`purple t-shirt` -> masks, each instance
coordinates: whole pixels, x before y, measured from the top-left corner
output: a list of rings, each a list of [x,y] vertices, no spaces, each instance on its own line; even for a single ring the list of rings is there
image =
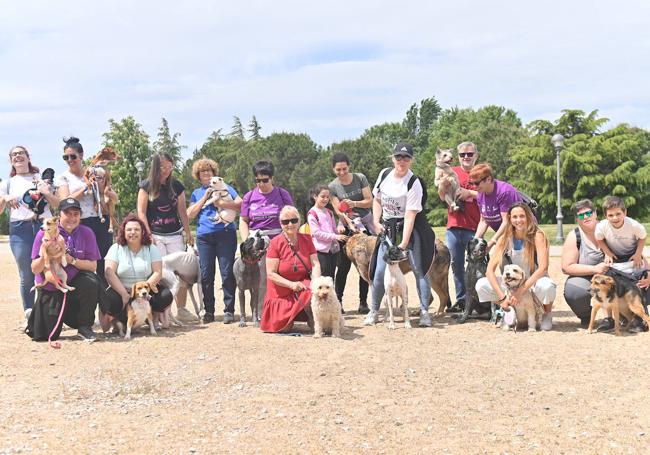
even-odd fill
[[[494,189],[491,194],[487,194],[479,192],[477,197],[477,201],[481,215],[490,227],[497,231],[502,223],[501,213],[509,210],[512,205],[523,200],[518,190],[509,183],[494,179]]]
[[[94,232],[88,227],[84,225],[80,225],[70,234],[59,225],[59,231],[63,238],[66,246],[67,253],[76,258],[80,259],[96,261],[101,259]],[[34,241],[31,258],[34,259],[40,257],[40,249],[44,233],[41,229],[37,234]],[[79,271],[75,266],[68,264],[65,268],[68,284],[76,276]],[[35,276],[35,283],[40,284],[45,280],[42,273]],[[56,291],[56,289],[52,284],[48,283],[42,289],[49,291]]]
[[[279,220],[279,214],[282,208],[286,205],[294,205],[292,197],[284,188],[275,187],[270,193],[262,194],[257,187],[244,195],[243,201],[241,206],[240,215],[249,219],[249,229],[256,230],[273,231],[268,234],[271,238],[281,232],[281,226]]]

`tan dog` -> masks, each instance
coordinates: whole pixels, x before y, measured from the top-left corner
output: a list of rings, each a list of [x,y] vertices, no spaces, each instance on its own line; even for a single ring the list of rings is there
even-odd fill
[[[76,288],[67,285],[67,274],[64,268],[67,264],[65,253],[66,249],[65,242],[58,229],[59,216],[43,219],[42,229],[44,232],[39,254],[45,261],[44,280],[41,284],[35,285],[33,289],[40,288],[49,283],[53,284],[57,289],[64,293],[74,290]]]
[[[528,327],[528,331],[538,331],[537,327],[541,326],[541,321],[543,313],[543,306],[530,290],[527,290],[519,302],[514,307],[517,322],[513,321],[515,331],[519,328]],[[523,269],[519,266],[515,264],[509,264],[504,267],[503,274],[503,282],[506,288],[506,296],[508,298],[525,283],[526,277]],[[505,323],[503,325],[504,330],[508,330],[512,327]]]
[[[592,333],[593,327],[598,311],[601,307],[605,309],[611,309],[613,318],[615,322],[615,332],[616,336],[621,336],[620,323],[620,313],[628,320],[627,326],[629,329],[635,314],[640,317],[650,325],[650,318],[645,314],[642,302],[641,290],[632,282],[622,279],[616,279],[607,275],[597,274],[592,277],[590,291],[592,296],[591,303],[592,308],[590,322],[588,328],[588,333]]]
[[[334,284],[331,277],[321,276],[312,280],[311,285],[312,295],[311,304],[314,320],[314,337],[318,338],[323,336],[325,332],[330,332],[332,337],[341,338],[341,331],[344,326],[344,320],[341,312],[341,308],[336,296],[334,289]]]
[[[436,248],[436,253],[432,265],[427,273],[427,278],[433,291],[438,295],[440,302],[437,314],[439,315],[444,314],[446,306],[450,300],[448,278],[450,263],[450,254],[446,245],[436,238],[435,244]],[[355,233],[349,237],[345,247],[345,252],[357,269],[358,273],[364,280],[370,284],[368,273],[371,259],[375,246],[377,240],[377,236],[372,236],[361,233]],[[409,261],[404,261],[400,263],[400,268],[404,274],[411,271]],[[419,307],[416,314],[419,315]]]
[[[456,211],[462,210],[462,204],[459,203],[460,191],[461,189],[458,177],[451,167],[453,159],[453,149],[447,149],[443,150],[438,148],[436,152],[436,164],[434,184],[439,188],[443,188],[444,194],[444,199],[450,209],[455,212]]]
[[[119,201],[117,194],[112,191],[112,187],[111,172],[108,166],[111,163],[121,159],[111,147],[105,147],[92,158],[91,162],[91,166],[86,169],[85,179],[87,183],[93,190],[95,207],[98,211],[103,223],[105,219],[103,215],[108,215],[109,219],[109,227],[108,232],[113,233],[118,224],[115,215],[115,210],[116,206]],[[96,187],[93,183],[96,183]]]
[[[132,299],[128,305],[127,310],[127,327],[125,340],[131,339],[131,332],[134,327],[141,327],[145,321],[148,321],[151,335],[156,335],[151,308],[149,301],[151,297],[151,293],[157,291],[156,287],[148,284],[147,282],[142,281],[136,283],[132,286],[131,295]],[[122,335],[122,330],[119,334]]]

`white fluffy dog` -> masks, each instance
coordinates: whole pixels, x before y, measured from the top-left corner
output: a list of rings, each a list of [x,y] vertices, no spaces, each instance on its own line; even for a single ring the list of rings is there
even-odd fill
[[[384,279],[385,294],[381,302],[385,302],[388,309],[389,320],[388,329],[393,331],[395,328],[393,309],[393,305],[398,309],[398,298],[402,300],[402,305],[405,329],[411,328],[408,312],[408,290],[406,281],[404,275],[399,266],[399,263],[407,259],[405,252],[396,246],[390,246],[384,257],[386,264]]]
[[[341,331],[344,326],[344,320],[341,312],[341,308],[335,293],[332,277],[322,276],[312,280],[311,285],[312,295],[311,304],[314,320],[314,337],[318,338],[323,336],[325,332],[331,332],[332,337],[341,338]]]
[[[521,328],[527,326],[529,331],[537,331],[537,327],[541,326],[541,322],[543,311],[543,306],[530,290],[525,292],[520,301],[514,307],[516,319],[511,326],[504,322],[504,330]],[[517,265],[513,264],[509,264],[504,267],[503,274],[503,279],[506,289],[506,293],[508,297],[524,284],[526,277],[523,269]]]
[[[203,208],[215,203],[221,199],[228,201],[232,201],[233,199],[227,189],[222,177],[215,176],[211,178],[210,187],[213,191],[209,200],[204,204]],[[217,213],[215,217],[211,218],[215,224],[222,222],[226,225],[234,222],[237,214],[235,210],[231,209],[221,209],[217,206]]]
[[[459,204],[459,198],[461,189],[458,177],[451,167],[453,159],[453,149],[449,149],[443,150],[438,148],[436,152],[436,164],[434,185],[439,188],[443,185],[445,201],[452,211],[458,211],[463,209],[462,204]]]

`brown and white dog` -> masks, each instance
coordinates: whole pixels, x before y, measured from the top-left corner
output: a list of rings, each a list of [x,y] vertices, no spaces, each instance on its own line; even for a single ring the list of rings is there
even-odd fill
[[[629,328],[635,315],[640,317],[650,325],[650,317],[644,313],[641,290],[631,281],[623,279],[616,279],[610,276],[601,274],[597,274],[592,277],[590,291],[592,296],[591,303],[592,308],[590,322],[588,328],[588,333],[592,333],[593,327],[598,311],[601,307],[605,309],[611,309],[613,318],[615,323],[615,332],[616,336],[621,336],[620,323],[620,313],[628,320],[627,328]]]
[[[514,326],[510,326],[504,322],[503,326],[504,330],[523,328],[527,326],[528,331],[537,331],[540,326],[543,313],[543,307],[541,303],[529,289],[523,295],[519,302],[514,307],[516,317],[516,321],[512,321]],[[502,274],[503,282],[506,288],[506,296],[508,298],[525,283],[526,277],[523,269],[519,266],[515,264],[510,264],[505,266]]]
[[[35,285],[33,289],[40,288],[49,283],[53,284],[57,289],[64,293],[74,290],[76,288],[67,285],[67,274],[64,268],[67,264],[65,253],[66,249],[65,242],[58,229],[58,225],[59,217],[52,217],[43,219],[42,229],[44,232],[39,254],[43,259],[45,264],[44,275],[44,280],[41,284]]]
[[[151,285],[144,281],[135,283],[132,287],[131,294],[132,299],[127,306],[127,326],[125,340],[130,340],[132,329],[141,327],[145,321],[148,321],[151,335],[156,335],[151,308],[149,301],[152,293],[157,291],[156,287]],[[120,330],[120,335],[123,333]]]
[[[319,338],[323,336],[325,332],[330,332],[332,337],[340,338],[342,329],[345,323],[341,311],[341,307],[335,294],[334,285],[332,278],[327,276],[322,276],[312,280],[311,285],[312,295],[311,300],[311,304],[314,320],[314,337]]]
[[[85,179],[87,184],[93,191],[95,208],[97,209],[103,222],[105,221],[104,215],[108,215],[109,219],[109,232],[113,233],[118,224],[115,215],[115,208],[119,200],[117,194],[112,189],[111,171],[107,165],[120,159],[116,152],[110,147],[105,147],[95,155],[91,161],[91,166],[88,167],[85,174]]]
[[[232,201],[233,199],[227,189],[222,177],[212,176],[209,188],[213,190],[210,198],[203,206],[203,208],[215,203],[221,199],[228,201]],[[232,209],[222,209],[216,206],[217,213],[212,220],[215,224],[223,222],[226,225],[234,222],[236,217],[236,211]]]

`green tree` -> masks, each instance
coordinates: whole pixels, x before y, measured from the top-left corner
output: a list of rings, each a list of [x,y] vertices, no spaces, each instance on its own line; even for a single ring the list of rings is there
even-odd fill
[[[182,149],[187,147],[179,144],[178,138],[180,137],[180,133],[171,134],[167,120],[163,117],[159,128],[156,141],[153,144],[153,151],[157,153],[166,153],[172,156],[175,170],[178,175],[182,170]]]
[[[258,122],[256,118],[256,116],[253,116],[250,121],[248,127],[248,131],[250,134],[249,138],[252,140],[258,140],[261,138],[260,131],[262,129]]]
[[[443,111],[435,97],[421,99],[419,107],[416,102],[407,110],[406,115],[402,123],[402,127],[405,133],[404,140],[410,143],[419,150],[424,150],[428,147],[430,131],[435,122]]]
[[[228,136],[232,138],[244,140],[245,139],[244,130],[243,126],[239,117],[237,116],[233,116],[233,122],[234,122],[230,132]]]

